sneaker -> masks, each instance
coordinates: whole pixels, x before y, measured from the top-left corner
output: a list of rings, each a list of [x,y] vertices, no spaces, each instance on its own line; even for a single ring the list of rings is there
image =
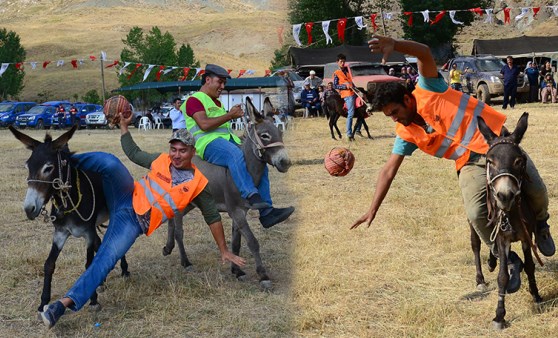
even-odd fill
[[[535,233],[535,237],[538,249],[545,256],[549,257],[554,255],[556,250],[554,242],[552,238],[549,230],[549,226],[546,220],[544,221],[539,221],[537,224],[537,229]]]
[[[256,193],[251,196],[248,199],[249,204],[251,209],[264,209],[272,207],[270,204],[262,200],[260,194]]]
[[[295,208],[293,207],[288,207],[286,208],[273,208],[271,212],[268,214],[259,218],[260,222],[264,228],[269,228],[288,219],[290,215],[294,212]]]
[[[60,318],[65,312],[66,308],[60,301],[55,302],[49,305],[45,305],[42,312],[40,314],[42,319],[44,323],[49,329],[53,327]]]
[[[521,285],[521,278],[520,274],[523,268],[523,263],[519,257],[514,251],[510,251],[508,258],[508,268],[510,277],[508,282],[507,289],[508,294],[514,293],[518,291]]]

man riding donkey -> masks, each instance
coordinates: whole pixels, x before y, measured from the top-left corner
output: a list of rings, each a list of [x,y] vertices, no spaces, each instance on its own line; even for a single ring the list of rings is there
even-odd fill
[[[294,207],[274,208],[272,204],[267,166],[265,169],[260,182],[254,182],[248,171],[243,153],[239,146],[242,141],[231,131],[230,121],[244,116],[244,112],[239,105],[235,105],[227,112],[218,98],[225,86],[227,79],[231,78],[227,70],[217,65],[208,64],[201,79],[202,86],[200,90],[189,97],[181,107],[181,111],[185,113],[186,127],[194,136],[197,155],[206,161],[216,165],[228,168],[232,178],[241,194],[242,198],[247,199],[251,209],[258,209],[260,214],[259,220],[264,228],[269,228],[287,219],[295,211]]]
[[[435,61],[428,46],[413,41],[395,40],[389,37],[376,36],[368,42],[372,52],[384,53],[384,62],[390,53],[394,51],[418,57],[419,79],[416,88],[412,93],[398,83],[387,83],[379,88],[375,95],[375,102],[378,108],[395,122],[397,135],[391,155],[379,174],[374,195],[369,210],[352,224],[351,229],[357,228],[360,224],[365,223],[370,226],[398,171],[405,157],[410,155],[418,148],[430,155],[455,160],[458,178],[468,219],[477,234],[491,249],[493,254],[497,255],[496,247],[490,238],[491,229],[487,227],[486,178],[486,153],[489,147],[477,127],[477,116],[481,116],[493,132],[499,135],[507,117],[480,101],[461,92],[450,88],[438,72]],[[548,196],[546,188],[532,161],[528,157],[526,172],[529,178],[522,187],[529,198],[537,219],[535,235],[538,248],[544,256],[552,256],[555,252],[555,246],[549,231]],[[520,281],[521,261],[515,253],[511,252],[508,264],[512,271],[508,289],[515,290]]]
[[[120,123],[122,148],[131,161],[150,170],[141,180],[134,182],[132,177],[122,162],[112,154],[99,152],[77,154],[72,156],[72,161],[78,169],[100,173],[103,181],[103,187],[110,216],[110,221],[100,247],[91,264],[65,295],[59,300],[45,307],[41,315],[43,321],[49,328],[55,325],[67,308],[77,311],[82,308],[96,289],[106,278],[108,274],[134,243],[137,237],[144,233],[148,236],[164,222],[183,210],[192,202],[199,207],[220,251],[222,262],[229,261],[242,266],[246,261],[227,250],[221,218],[211,194],[207,187],[208,179],[190,162],[195,153],[194,138],[186,129],[181,129],[173,133],[169,141],[170,145],[169,152],[152,154],[143,151],[137,146],[127,128],[134,115],[130,113],[127,118],[121,113]]]

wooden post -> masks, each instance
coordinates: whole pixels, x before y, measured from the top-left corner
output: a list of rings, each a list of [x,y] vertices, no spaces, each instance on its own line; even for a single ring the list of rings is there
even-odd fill
[[[388,35],[386,33],[386,31],[385,22],[383,14],[383,9],[384,8],[380,7],[380,13],[382,25],[383,33],[384,36]]]
[[[104,74],[103,59],[103,55],[101,52],[100,63],[101,71],[102,89],[102,96],[101,94],[103,105],[105,101],[105,85]]]

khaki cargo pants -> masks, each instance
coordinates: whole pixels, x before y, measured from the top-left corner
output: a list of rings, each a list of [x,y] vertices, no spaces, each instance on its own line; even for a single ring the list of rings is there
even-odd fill
[[[483,155],[471,160],[460,171],[458,176],[466,213],[468,219],[478,235],[484,243],[491,247],[490,237],[492,229],[487,227],[487,217],[488,213],[486,199],[486,157]],[[530,199],[537,221],[543,221],[548,219],[548,209],[549,201],[546,187],[535,166],[527,154],[527,163],[526,170],[529,180],[524,180],[522,184],[522,189]]]

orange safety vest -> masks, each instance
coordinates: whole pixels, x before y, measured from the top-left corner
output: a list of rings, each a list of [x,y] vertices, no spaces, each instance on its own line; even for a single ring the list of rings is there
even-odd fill
[[[163,154],[151,163],[151,169],[148,174],[138,181],[134,183],[133,204],[134,211],[139,215],[143,215],[149,211],[151,211],[150,221],[148,230],[146,234],[148,236],[164,222],[169,219],[173,218],[176,213],[184,209],[198,195],[203,191],[209,181],[193,163],[192,166],[194,170],[194,178],[190,181],[174,186],[172,186],[172,181],[170,169],[171,161],[169,154]]]
[[[338,85],[348,84],[352,84],[352,77],[349,73],[345,74],[341,69],[338,69],[333,73],[338,77],[339,81]],[[350,89],[345,89],[343,90],[339,89],[338,91],[341,97],[343,98],[348,97],[354,95],[354,92]]]
[[[477,116],[481,116],[493,132],[499,135],[506,118],[504,114],[498,112],[485,103],[459,91],[449,88],[443,93],[431,92],[417,86],[413,93],[417,103],[417,112],[435,131],[429,134],[420,126],[413,123],[407,127],[397,122],[396,129],[397,135],[406,141],[416,144],[423,152],[437,157],[451,159],[456,161],[456,170],[460,170],[466,163],[470,156],[470,151],[481,154],[486,154],[488,146],[483,136],[478,129],[477,122]]]

